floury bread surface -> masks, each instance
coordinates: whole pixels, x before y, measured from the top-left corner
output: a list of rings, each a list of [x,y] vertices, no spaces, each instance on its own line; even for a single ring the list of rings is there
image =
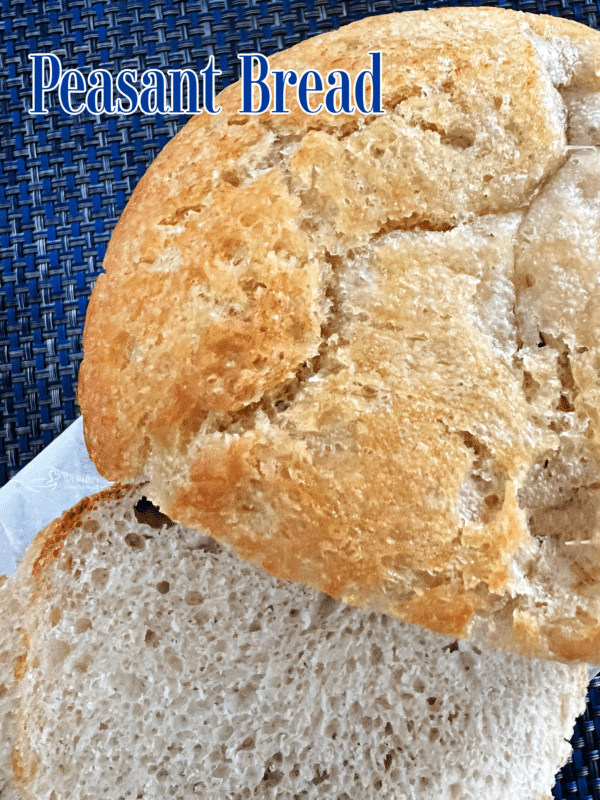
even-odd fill
[[[284,579],[301,581],[338,598],[443,632],[533,656],[600,661],[599,254],[600,229],[599,34],[576,23],[494,9],[461,8],[373,17],[273,56],[271,68],[359,71],[370,65],[369,50],[382,50],[384,115],[306,114],[294,105],[289,115],[239,115],[239,86],[231,86],[219,96],[220,114],[196,116],[171,142],[141,180],[115,231],[88,310],[80,388],[86,442],[99,470],[109,479],[149,478],[148,496],[174,519],[231,543],[242,556]]]
[[[314,800],[550,800],[555,773],[567,760],[574,721],[585,705],[587,670],[583,664],[565,665],[499,652],[491,653],[377,613],[349,607],[313,589],[276,580],[208,537],[178,526],[160,527],[166,520],[139,508],[141,490],[118,486],[82,502],[36,537],[20,566],[16,581],[27,599],[25,623],[28,647],[18,683],[16,748],[12,760],[23,800],[137,800],[144,798],[231,800],[308,798]]]

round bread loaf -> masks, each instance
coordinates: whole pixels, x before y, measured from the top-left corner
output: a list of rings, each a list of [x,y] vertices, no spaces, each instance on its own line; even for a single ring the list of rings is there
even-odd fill
[[[306,114],[289,94],[290,114],[240,114],[240,86],[232,85],[218,96],[221,113],[195,115],[143,176],[115,231],[88,310],[79,398],[88,448],[100,472],[110,479],[149,478],[148,496],[174,520],[227,541],[244,557],[283,579],[300,581],[353,605],[381,610],[408,622],[526,654],[566,660],[600,660],[599,270],[600,196],[600,35],[576,23],[488,8],[456,8],[369,18],[272,56],[271,69],[359,72],[370,66],[370,50],[382,52],[384,114]]]

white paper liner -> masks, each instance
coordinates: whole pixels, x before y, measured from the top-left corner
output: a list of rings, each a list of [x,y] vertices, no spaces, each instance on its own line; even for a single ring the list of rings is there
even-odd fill
[[[97,471],[89,458],[84,440],[82,419],[78,418],[59,436],[0,490],[0,574],[13,575],[19,560],[30,542],[38,532],[84,497],[102,490],[110,485]]]

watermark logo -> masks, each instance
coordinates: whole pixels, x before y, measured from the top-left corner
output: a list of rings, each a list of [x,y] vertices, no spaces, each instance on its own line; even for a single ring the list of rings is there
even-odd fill
[[[35,478],[29,481],[25,481],[14,477],[11,481],[11,484],[19,484],[29,491],[37,493],[43,493],[52,492],[59,488],[69,484],[76,485],[84,485],[92,487],[107,484],[102,478],[90,474],[76,475],[67,473],[54,469],[50,469],[47,475]]]

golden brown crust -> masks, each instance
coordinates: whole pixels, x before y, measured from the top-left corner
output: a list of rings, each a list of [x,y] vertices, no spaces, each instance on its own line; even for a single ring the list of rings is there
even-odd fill
[[[384,99],[388,112],[403,101],[406,130],[423,129],[425,136],[400,138],[405,150],[394,154],[391,165],[368,155],[368,148],[381,149],[391,134],[385,115],[362,129],[361,115],[306,114],[292,101],[290,114],[239,118],[239,86],[229,86],[217,99],[224,110],[214,117],[196,116],[169,144],[139,184],[114,233],[89,308],[84,336],[85,360],[80,373],[80,392],[87,444],[101,473],[114,480],[131,479],[142,471],[155,434],[186,447],[188,440],[181,429],[197,432],[206,411],[217,408],[232,410],[257,400],[294,373],[305,360],[317,354],[323,317],[323,253],[315,253],[296,198],[310,189],[318,216],[329,216],[339,236],[349,240],[374,234],[396,216],[399,227],[425,222],[439,226],[456,223],[456,204],[462,212],[496,212],[523,205],[533,190],[562,157],[561,133],[539,104],[545,82],[532,45],[520,32],[518,18],[498,10],[447,9],[431,14],[423,12],[366,19],[323,38],[308,41],[272,58],[272,67],[346,69],[353,75],[369,66],[368,50],[381,49],[385,66]],[[496,137],[502,123],[509,124],[506,141],[496,141],[492,152],[491,130],[480,134],[487,139],[475,160],[451,143],[470,122],[462,111],[448,114],[444,81],[456,108],[466,107],[481,125],[489,119]],[[292,184],[288,189],[281,166],[245,185],[253,162],[260,167],[291,137],[296,143],[308,132],[290,163]],[[406,163],[424,161],[440,165],[430,177],[421,169],[419,192],[400,184]],[[478,95],[470,90],[481,68],[490,73],[496,94]],[[362,178],[376,185],[377,203],[366,205],[356,183]],[[440,107],[424,107],[419,97],[426,86],[441,92]],[[508,91],[513,101],[509,120],[495,106]],[[496,69],[498,59],[512,57],[520,69],[505,73]],[[483,175],[487,180],[470,200],[464,189]],[[345,135],[356,132],[354,148],[345,150],[336,133]],[[505,43],[498,40],[496,20],[504,26]],[[471,34],[464,24],[471,19],[479,22]],[[222,337],[224,329],[236,336],[233,343]],[[444,65],[454,59],[453,71]]]
[[[584,625],[565,633],[563,644],[553,628],[559,605],[536,604],[523,589],[522,561],[536,562],[529,514],[518,494],[533,466],[563,445],[562,430],[535,399],[542,362],[526,367],[514,311],[529,275],[515,275],[514,252],[525,212],[566,160],[566,112],[555,84],[600,89],[594,66],[600,50],[598,35],[563,22],[495,9],[461,8],[373,17],[273,56],[272,68],[358,71],[370,67],[369,50],[382,50],[385,115],[305,114],[290,94],[290,115],[240,116],[239,86],[229,86],[218,98],[221,114],[194,117],[146,172],[115,231],[88,310],[79,390],[88,450],[101,472],[113,480],[151,479],[149,494],[172,518],[232,543],[241,555],[285,579],[302,580],[352,604],[373,607],[454,635],[469,635],[480,625],[503,646],[543,656],[588,658],[600,644]],[[588,413],[579,397],[576,413]],[[561,395],[562,408],[576,407]]]
[[[119,500],[132,490],[134,486],[127,484],[116,484],[98,493],[86,497],[38,533],[29,546],[19,566],[18,575],[18,580],[27,583],[32,582],[40,586],[50,563],[58,558],[65,539],[85,522],[90,510],[96,508],[101,503],[112,500]]]

